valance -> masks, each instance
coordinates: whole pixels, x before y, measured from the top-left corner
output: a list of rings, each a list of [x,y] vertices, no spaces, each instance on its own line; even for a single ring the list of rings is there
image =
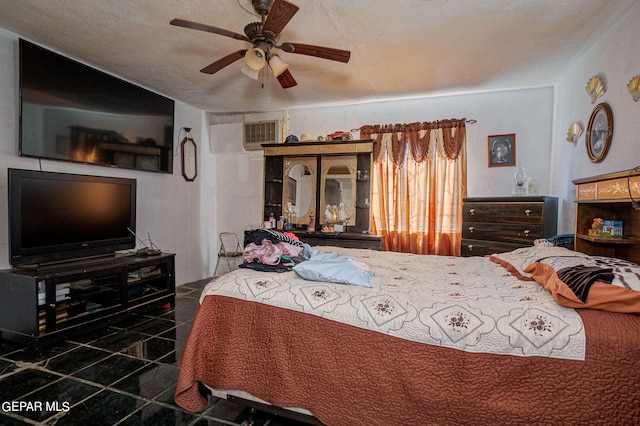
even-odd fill
[[[373,138],[373,157],[375,162],[380,161],[380,155],[384,148],[390,151],[394,163],[400,165],[404,160],[407,147],[409,147],[411,158],[418,163],[425,161],[428,152],[432,142],[437,144],[439,139],[443,142],[437,147],[449,160],[455,160],[458,156],[466,138],[466,119],[458,119],[440,120],[432,122],[418,122],[406,124],[378,125],[365,125],[360,128],[360,139]],[[382,138],[385,134],[391,137]],[[442,135],[440,139],[438,133]]]

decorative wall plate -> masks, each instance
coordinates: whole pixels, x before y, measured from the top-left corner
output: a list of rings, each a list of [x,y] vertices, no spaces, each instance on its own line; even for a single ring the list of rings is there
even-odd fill
[[[613,131],[613,119],[611,107],[606,103],[599,103],[594,109],[590,117],[587,129],[586,138],[586,147],[590,160],[595,163],[601,162],[606,156],[611,143]]]

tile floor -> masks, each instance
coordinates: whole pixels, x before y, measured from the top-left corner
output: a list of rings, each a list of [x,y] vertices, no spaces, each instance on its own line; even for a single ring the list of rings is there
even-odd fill
[[[186,412],[176,405],[173,398],[179,371],[179,361],[183,344],[188,334],[200,293],[207,281],[178,286],[175,309],[158,309],[139,316],[131,317],[105,328],[72,338],[49,348],[45,354],[39,356],[28,348],[0,340],[0,425],[124,425],[142,425],[159,426],[163,425],[216,426],[221,425],[292,426],[298,423],[262,412],[252,413],[250,409],[213,397],[205,410],[200,413]]]

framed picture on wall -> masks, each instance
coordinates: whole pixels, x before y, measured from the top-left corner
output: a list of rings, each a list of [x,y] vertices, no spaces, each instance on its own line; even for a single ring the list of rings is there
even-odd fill
[[[613,130],[613,118],[610,106],[606,103],[599,103],[594,109],[589,120],[586,135],[586,147],[588,155],[591,161],[595,163],[601,162],[606,156],[611,143]]]
[[[516,134],[503,134],[499,135],[492,135],[488,136],[488,167],[514,166],[516,163]]]

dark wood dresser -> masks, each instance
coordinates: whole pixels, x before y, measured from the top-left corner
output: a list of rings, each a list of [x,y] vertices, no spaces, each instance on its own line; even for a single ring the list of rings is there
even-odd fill
[[[382,250],[383,242],[384,237],[372,235],[364,233],[348,232],[334,233],[312,232],[296,232],[295,233],[300,240],[312,246],[335,246],[349,248],[357,248],[377,250]]]
[[[285,231],[278,232],[292,232],[303,242],[313,246],[333,246],[349,248],[354,248],[369,249],[381,251],[383,246],[384,236],[377,236],[366,233],[356,232],[334,232],[306,231]],[[246,246],[248,242],[247,237],[253,230],[245,230],[244,235],[244,245]]]
[[[519,197],[465,198],[463,202],[463,224],[461,250],[461,256],[480,256],[509,251],[519,248],[533,245],[535,239],[551,237],[557,235],[557,223],[558,201],[556,197],[538,196]]]

